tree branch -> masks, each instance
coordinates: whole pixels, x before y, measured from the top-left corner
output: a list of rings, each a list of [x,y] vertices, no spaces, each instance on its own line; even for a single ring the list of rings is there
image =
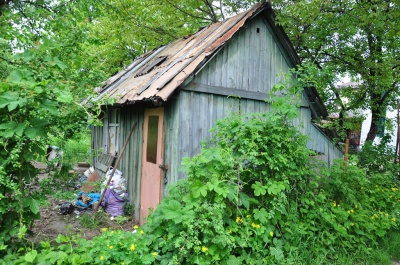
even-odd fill
[[[0,56],[0,59],[10,64],[15,65],[22,65],[22,64],[12,61]]]
[[[54,13],[54,9],[53,11],[50,7],[44,5],[38,4],[38,3],[26,0],[25,1],[21,1],[21,3],[24,3],[32,5],[36,7],[39,7],[48,11],[52,13]]]
[[[2,9],[11,2],[13,1],[11,0],[0,0],[0,17],[2,14]]]
[[[178,6],[172,3],[168,0],[167,1],[167,3],[174,7],[174,8],[187,15],[190,17],[197,19],[200,19],[208,21],[212,21],[212,20],[206,17],[203,17],[197,16],[188,12],[184,10]]]
[[[208,0],[202,0],[204,4],[206,4],[207,7],[209,11],[207,12],[211,17],[211,21],[214,22],[218,22],[218,19],[214,11],[212,4],[212,2],[210,3],[209,4]]]

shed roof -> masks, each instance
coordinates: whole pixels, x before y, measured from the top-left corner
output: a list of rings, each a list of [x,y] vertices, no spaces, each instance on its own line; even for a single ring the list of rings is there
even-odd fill
[[[256,5],[251,9],[220,22],[214,23],[200,29],[194,34],[180,38],[164,46],[159,47],[138,57],[133,63],[126,68],[107,80],[102,88],[97,89],[100,98],[106,95],[116,99],[116,104],[119,105],[131,104],[139,101],[167,101],[174,91],[190,76],[205,64],[229,39],[251,19],[262,12],[265,18],[270,24],[284,49],[293,67],[301,63],[288,38],[281,27],[275,26],[274,21],[275,15],[269,2],[264,2]],[[327,112],[321,101],[315,89],[309,89],[306,94],[312,105],[311,106],[318,116],[326,116]]]

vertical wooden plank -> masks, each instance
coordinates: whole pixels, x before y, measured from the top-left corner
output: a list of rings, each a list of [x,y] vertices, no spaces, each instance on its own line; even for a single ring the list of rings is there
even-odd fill
[[[237,55],[239,50],[238,49],[238,42],[235,37],[230,43],[229,56],[229,60],[228,62],[230,66],[229,75],[228,77],[229,79],[227,83],[228,87],[232,87],[237,88],[239,84],[238,83],[238,73],[240,72],[238,60],[238,56]]]
[[[180,166],[181,162],[178,149],[179,147],[180,138],[179,137],[179,133],[183,128],[180,127],[180,119],[179,121],[180,116],[179,114],[181,111],[179,102],[180,102],[182,96],[180,92],[179,97],[174,100],[173,104],[172,121],[173,121],[172,126],[172,134],[173,134],[171,142],[171,156],[170,160],[171,166],[170,174],[168,179],[168,183],[173,183],[177,181],[178,179],[178,170]]]
[[[105,110],[105,115],[103,123],[103,127],[104,131],[103,136],[103,154],[107,154],[108,150],[108,136],[109,118],[109,110],[107,110],[106,112]]]
[[[210,121],[208,125],[209,125],[209,128],[211,128],[215,127],[216,122],[218,118],[218,96],[214,95],[210,95],[210,108],[212,109],[212,113]]]
[[[180,124],[179,137],[180,141],[179,142],[179,161],[181,161],[183,157],[189,156],[189,149],[190,145],[189,140],[191,135],[190,118],[189,113],[190,115],[191,107],[191,97],[193,92],[181,91],[181,97],[182,97],[179,103],[180,104],[179,119]]]
[[[189,149],[186,155],[186,156],[191,157],[196,154],[199,150],[198,143],[198,138],[199,140],[201,134],[200,129],[201,131],[200,125],[202,121],[198,119],[202,118],[201,117],[200,114],[201,110],[199,104],[199,99],[201,96],[197,93],[193,92],[191,95],[191,103],[189,111],[188,109],[190,124],[190,135],[188,141],[189,145],[188,149]]]

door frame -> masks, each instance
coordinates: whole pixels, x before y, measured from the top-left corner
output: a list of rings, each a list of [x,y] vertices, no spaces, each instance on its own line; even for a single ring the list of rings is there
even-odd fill
[[[159,108],[146,108],[144,111],[143,128],[142,161],[141,165],[140,188],[139,222],[142,225],[145,221],[145,219],[148,215],[149,211],[147,206],[151,206],[151,208],[155,209],[156,205],[160,203],[162,196],[163,169],[160,167],[164,162],[164,107]],[[148,161],[147,153],[148,143],[148,133],[149,117],[151,116],[158,116],[157,137],[157,149],[155,163]]]

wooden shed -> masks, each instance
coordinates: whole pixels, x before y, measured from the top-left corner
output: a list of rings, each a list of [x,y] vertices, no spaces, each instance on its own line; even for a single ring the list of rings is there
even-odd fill
[[[269,92],[274,85],[283,81],[282,73],[286,73],[300,62],[289,40],[281,28],[274,25],[274,13],[269,3],[262,3],[243,13],[200,29],[192,35],[184,37],[144,54],[125,69],[109,79],[104,86],[98,90],[99,98],[106,97],[115,98],[116,103],[105,111],[103,127],[94,127],[92,131],[92,149],[103,150],[103,154],[118,155],[132,127],[136,122],[136,127],[118,166],[128,181],[128,192],[135,205],[136,218],[140,219],[141,224],[148,213],[148,208],[154,208],[159,202],[164,194],[166,185],[186,176],[178,171],[182,158],[199,153],[201,141],[211,136],[209,131],[216,121],[233,112],[247,113],[268,111],[269,106],[265,101]],[[301,131],[310,137],[308,147],[320,153],[320,158],[330,164],[334,158],[342,157],[342,153],[324,133],[312,122],[312,118],[325,117],[327,113],[315,89],[311,88],[304,91],[300,118],[295,121]],[[93,164],[99,162],[100,157],[93,157]]]

